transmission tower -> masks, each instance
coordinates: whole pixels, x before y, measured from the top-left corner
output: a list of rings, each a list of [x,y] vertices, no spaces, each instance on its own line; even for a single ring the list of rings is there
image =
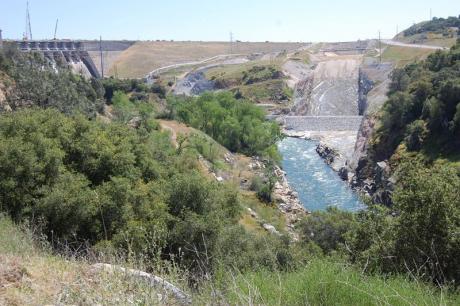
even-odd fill
[[[56,21],[54,33],[54,38],[52,39],[56,40],[57,38],[58,21],[60,20],[56,19]]]
[[[25,27],[24,40],[32,40],[33,38],[32,36],[31,21],[29,7],[29,1],[27,1],[26,14],[26,23]]]

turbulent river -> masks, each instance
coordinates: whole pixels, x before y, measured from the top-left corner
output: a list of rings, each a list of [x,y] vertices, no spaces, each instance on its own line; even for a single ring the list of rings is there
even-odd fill
[[[308,211],[323,210],[330,206],[335,206],[344,210],[354,211],[363,208],[363,205],[356,193],[351,190],[345,182],[341,180],[337,174],[333,171],[315,151],[317,143],[316,141],[287,137],[277,145],[283,157],[282,162],[282,166],[286,174],[289,185],[298,192],[299,199]]]

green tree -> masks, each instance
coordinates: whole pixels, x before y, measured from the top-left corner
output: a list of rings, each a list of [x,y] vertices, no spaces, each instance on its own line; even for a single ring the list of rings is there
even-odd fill
[[[422,146],[428,134],[428,130],[425,125],[425,122],[422,120],[417,120],[408,125],[407,130],[407,136],[405,137],[405,141],[409,150],[419,150]]]
[[[396,208],[400,215],[395,225],[396,237],[395,246],[398,263],[401,269],[407,268],[431,279],[442,282],[454,280],[460,281],[460,274],[458,268],[460,261],[460,238],[458,234],[460,230],[460,179],[452,168],[445,166],[436,166],[429,168],[411,163],[410,165],[404,165],[404,175],[393,197]]]
[[[325,212],[319,211],[314,212],[302,220],[299,226],[302,235],[301,238],[304,243],[313,242],[319,246],[326,254],[340,249],[338,248],[344,248],[345,237],[349,230],[351,229],[355,222],[353,214],[349,212],[342,211],[334,207],[328,207]]]

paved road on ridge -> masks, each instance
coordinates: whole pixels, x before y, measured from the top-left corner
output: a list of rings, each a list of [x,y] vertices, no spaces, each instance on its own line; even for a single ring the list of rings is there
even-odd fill
[[[390,45],[392,45],[404,47],[417,48],[429,49],[440,50],[448,49],[449,48],[438,46],[429,45],[415,44],[410,44],[396,41],[392,40],[382,40],[383,43]]]

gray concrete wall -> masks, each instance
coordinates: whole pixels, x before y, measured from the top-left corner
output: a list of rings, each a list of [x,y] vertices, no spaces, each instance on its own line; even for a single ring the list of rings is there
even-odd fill
[[[268,119],[274,119],[282,124],[287,130],[302,131],[358,131],[360,127],[362,120],[363,116],[278,116],[280,117],[272,116],[268,116]]]
[[[103,39],[102,43],[102,47],[103,51],[121,51],[125,50],[131,46],[136,42],[134,41],[104,41]],[[85,40],[81,42],[83,42],[84,48],[87,51],[99,51],[100,49],[100,44],[99,40]]]

